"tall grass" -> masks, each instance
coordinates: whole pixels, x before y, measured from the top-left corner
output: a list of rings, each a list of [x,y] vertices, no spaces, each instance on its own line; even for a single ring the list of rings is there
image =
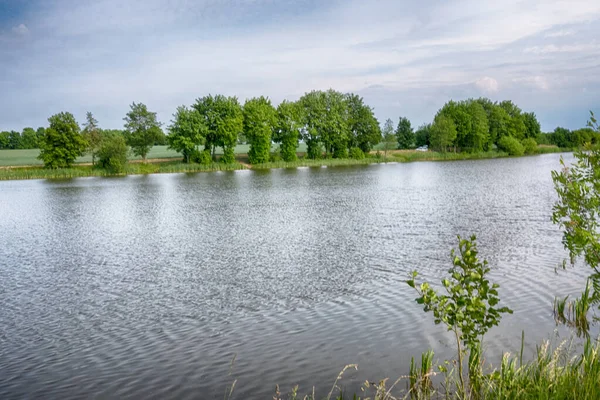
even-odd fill
[[[127,163],[124,173],[118,174],[111,173],[101,168],[95,168],[91,166],[74,166],[70,168],[50,169],[39,167],[30,167],[0,168],[0,180],[46,179],[58,179],[100,176],[99,177],[164,173],[206,172],[213,171],[230,171],[244,169],[247,167],[239,163],[228,164],[214,163],[209,165],[193,164],[188,164],[177,161],[178,162],[146,163]]]
[[[410,375],[401,377],[387,388],[388,378],[375,383],[364,382],[360,395],[344,393],[340,382],[345,371],[356,366],[346,366],[336,379],[333,388],[326,397],[320,397],[313,392],[304,396],[298,395],[298,387],[293,388],[288,396],[282,396],[278,389],[273,399],[310,400],[324,399],[331,400],[365,399],[376,400],[395,400],[399,399],[424,400],[438,399],[457,400],[530,400],[538,399],[576,400],[596,400],[600,398],[600,341],[593,342],[588,339],[584,344],[582,354],[572,357],[572,348],[565,340],[553,349],[547,341],[538,346],[533,361],[522,363],[521,355],[515,356],[505,353],[496,369],[491,366],[483,367],[480,359],[473,360],[469,381],[469,390],[463,395],[457,389],[460,384],[452,362],[433,364],[433,350],[422,354],[420,367],[411,360]],[[437,375],[443,376],[443,382],[436,385],[432,384],[432,376]],[[402,389],[402,381],[406,381],[406,389]]]
[[[319,159],[315,160],[309,159],[300,159],[292,162],[278,161],[254,165],[253,164],[252,169],[263,169],[286,168],[309,167],[331,166],[362,165],[386,162],[384,158],[368,157],[363,159]]]

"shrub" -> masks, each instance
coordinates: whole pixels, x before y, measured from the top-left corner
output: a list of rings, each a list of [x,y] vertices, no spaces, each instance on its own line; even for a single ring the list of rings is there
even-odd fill
[[[127,156],[128,148],[124,138],[119,135],[107,135],[102,139],[98,153],[99,166],[112,173],[122,173],[125,171],[125,167],[127,160]]]
[[[350,158],[358,160],[366,158],[364,153],[361,149],[357,147],[354,147],[350,149]]]
[[[516,139],[512,137],[508,136],[504,136],[499,140],[498,144],[498,148],[506,152],[512,156],[520,156],[524,154],[525,150],[522,144]]]
[[[532,138],[527,138],[521,141],[521,143],[524,149],[525,154],[533,154],[537,153],[537,142]]]
[[[210,152],[211,151],[207,149],[205,150],[197,153],[193,156],[192,160],[197,163],[204,165],[210,165],[212,162],[212,157]]]
[[[273,152],[270,154],[269,161],[272,162],[278,162],[282,160],[282,158],[279,152]]]

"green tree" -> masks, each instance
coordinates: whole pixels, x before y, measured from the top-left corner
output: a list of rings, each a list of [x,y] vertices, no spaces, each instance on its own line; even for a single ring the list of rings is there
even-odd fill
[[[489,136],[489,126],[487,114],[483,106],[479,102],[472,100],[467,100],[466,103],[467,110],[470,116],[471,121],[470,126],[470,131],[465,139],[465,147],[469,148],[472,152],[479,152],[485,149],[489,149],[489,145],[490,141]]]
[[[572,132],[568,129],[560,127],[556,127],[554,131],[551,136],[553,143],[559,147],[564,148],[570,148],[574,147],[572,141]]]
[[[212,96],[208,95],[197,100],[193,107],[199,114],[206,128],[205,143],[205,152],[210,153],[211,158],[215,159],[215,151],[216,147],[223,147],[224,154],[221,160],[226,163],[232,163],[235,161],[234,150],[239,135],[243,130],[243,114],[242,109],[236,97],[228,97],[221,95]]]
[[[523,118],[526,130],[525,131],[525,138],[536,138],[541,132],[541,127],[539,122],[534,112],[524,113]]]
[[[524,154],[525,150],[524,146],[515,138],[511,136],[504,136],[499,140],[498,144],[498,148],[506,152],[512,156],[521,156]]]
[[[325,123],[324,122],[327,111],[323,92],[319,91],[312,91],[305,94],[298,100],[299,114],[302,127],[301,135],[302,139],[307,146],[307,156],[311,159],[317,159],[321,157],[322,151],[320,146],[321,136],[321,132],[323,132]]]
[[[93,116],[92,112],[86,112],[86,121],[84,124],[84,128],[82,132],[83,136],[87,139],[88,146],[87,152],[92,156],[92,165],[95,165],[95,159],[99,150],[102,139],[102,132],[98,126],[98,122]]]
[[[417,271],[413,272],[411,278],[405,282],[417,291],[419,296],[415,301],[424,307],[424,311],[433,313],[435,324],[443,323],[455,336],[457,349],[461,399],[467,394],[463,373],[463,356],[468,349],[470,356],[469,366],[474,366],[473,359],[479,359],[482,339],[489,329],[499,324],[503,313],[513,313],[508,307],[496,307],[500,301],[498,290],[499,285],[491,283],[486,276],[490,271],[487,261],[479,262],[475,235],[469,240],[459,238],[459,256],[452,249],[451,256],[454,265],[448,272],[448,277],[441,281],[446,293],[439,293],[425,282],[417,286],[415,280],[418,275]],[[476,377],[476,373],[472,373],[470,377]],[[471,386],[476,382],[471,378]]]
[[[527,128],[525,124],[525,119],[520,108],[511,101],[507,100],[500,103],[500,107],[504,109],[509,116],[510,117],[508,125],[508,134],[516,139],[521,140],[525,138],[527,133]]]
[[[269,99],[262,96],[258,98],[253,98],[246,101],[243,108],[244,119],[243,123],[244,133],[250,145],[248,156],[250,164],[257,164],[269,162],[271,149],[272,138],[272,134],[278,121],[277,116],[277,111],[272,105]]]
[[[552,177],[555,189],[558,195],[558,201],[554,204],[552,220],[563,229],[563,245],[568,252],[573,266],[578,258],[582,258],[586,265],[592,270],[588,280],[592,288],[591,294],[586,290],[583,294],[579,304],[593,304],[600,307],[600,149],[590,148],[574,152],[576,162],[568,168],[561,157],[562,170],[552,172]],[[600,127],[593,113],[591,113],[589,125],[595,132],[600,133]],[[587,326],[587,309],[584,307],[576,318],[585,320],[583,324]]]
[[[155,112],[150,112],[145,104],[133,102],[130,107],[131,109],[126,115],[124,119],[125,125],[124,137],[126,142],[132,149],[133,153],[137,156],[141,156],[144,163],[148,153],[153,146],[156,140],[163,134]]]
[[[396,134],[398,146],[399,149],[408,149],[413,147],[415,140],[415,135],[413,129],[409,120],[405,117],[401,117],[396,130]]]
[[[9,132],[9,149],[21,149],[21,140],[22,138],[20,132],[14,131],[14,130]]]
[[[112,173],[124,173],[126,164],[128,148],[124,138],[122,135],[112,134],[107,134],[102,136],[100,144],[97,151],[98,161],[99,166]]]
[[[182,154],[185,162],[190,164],[192,156],[198,152],[198,147],[204,143],[204,137],[206,133],[206,128],[200,115],[195,109],[189,109],[184,106],[180,106],[174,115],[171,124],[168,128],[169,134],[167,137],[168,147]]]
[[[288,162],[297,160],[296,150],[299,142],[300,134],[302,127],[300,119],[300,111],[297,103],[289,102],[284,100],[277,108],[277,124],[274,131],[273,137],[275,142],[280,143],[280,153],[283,160]]]
[[[384,155],[387,159],[387,152],[397,147],[397,139],[396,135],[394,131],[393,121],[389,118],[384,122],[384,127],[382,132],[383,136]]]
[[[34,149],[39,148],[38,136],[35,130],[31,127],[27,127],[22,130],[20,148],[25,149]]]
[[[42,160],[47,168],[63,168],[70,167],[77,157],[82,156],[86,148],[87,144],[86,140],[80,133],[80,128],[73,115],[67,112],[63,112],[51,116],[48,120],[50,126],[46,129],[41,148],[38,158]]]
[[[524,139],[521,143],[524,149],[524,153],[527,154],[535,154],[537,151],[537,143],[534,138],[529,137],[529,138]]]
[[[415,136],[415,145],[418,147],[425,146],[429,146],[430,144],[430,140],[431,124],[424,124],[420,126],[416,129]]]
[[[323,120],[323,124],[321,134],[321,141],[325,148],[326,155],[330,155],[336,158],[347,158],[348,154],[348,145],[350,140],[349,136],[348,115],[348,106],[344,95],[337,91],[330,89],[324,93],[324,103],[326,111]]]
[[[446,152],[447,148],[453,143],[456,138],[457,134],[456,126],[453,120],[445,115],[437,115],[431,127],[430,134],[430,144],[435,149],[442,152]]]
[[[355,94],[346,94],[345,98],[347,106],[349,138],[348,143],[349,148],[356,147],[360,148],[364,154],[368,154],[374,145],[378,143],[381,139],[381,133],[379,123],[375,117],[373,111],[369,106],[365,104],[363,98]]]
[[[0,149],[8,149],[10,141],[9,142],[10,132],[6,131],[2,131],[1,133],[0,131]]]

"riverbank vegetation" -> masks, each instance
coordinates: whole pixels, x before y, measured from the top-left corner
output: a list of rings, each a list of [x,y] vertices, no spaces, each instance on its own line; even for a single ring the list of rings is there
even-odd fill
[[[92,113],[88,112],[82,130],[71,113],[63,112],[49,117],[49,127],[36,130],[25,128],[22,133],[12,131],[0,133],[0,149],[19,149],[40,148],[39,157],[47,168],[69,168],[85,154],[90,155],[92,166],[101,170],[98,175],[120,174],[132,169],[125,166],[133,154],[146,162],[155,145],[168,143],[168,149],[178,153],[185,164],[199,164],[211,171],[216,163],[235,165],[239,162],[246,162],[260,168],[271,166],[315,165],[305,160],[320,160],[319,165],[350,165],[387,160],[388,153],[398,149],[407,151],[419,146],[425,155],[409,152],[393,155],[392,160],[403,162],[418,160],[446,160],[502,157],[570,150],[575,147],[600,142],[598,133],[589,127],[574,131],[560,128],[549,134],[541,133],[539,123],[534,113],[524,112],[511,101],[494,102],[485,98],[447,102],[436,114],[432,123],[422,125],[415,132],[409,119],[401,116],[396,125],[389,118],[381,129],[372,109],[356,94],[339,92],[331,89],[326,91],[310,91],[294,102],[284,101],[276,107],[265,96],[249,99],[242,105],[237,98],[220,95],[208,95],[200,98],[192,105],[178,107],[165,135],[155,113],[149,110],[145,104],[133,102],[125,117],[123,130],[102,129]],[[243,155],[236,149],[242,143],[248,147]],[[332,159],[349,161],[343,162],[324,161]],[[3,160],[2,165],[14,166]],[[383,155],[372,150],[383,151]]]

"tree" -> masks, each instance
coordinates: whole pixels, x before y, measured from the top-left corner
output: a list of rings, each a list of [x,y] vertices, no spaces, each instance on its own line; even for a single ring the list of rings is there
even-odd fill
[[[405,117],[401,117],[396,130],[396,134],[398,146],[399,149],[407,149],[412,148],[415,141],[415,135],[413,129],[409,120]]]
[[[226,163],[232,163],[235,161],[234,150],[238,137],[239,133],[243,131],[243,113],[240,105],[236,97],[228,97],[221,95],[212,96],[212,94],[198,99],[192,107],[198,112],[206,128],[205,143],[205,152],[208,152],[213,160],[215,157],[215,150],[218,145],[223,148],[224,154],[221,160]]]
[[[206,131],[206,128],[200,115],[195,109],[189,109],[184,106],[179,106],[168,129],[170,134],[167,137],[168,147],[182,154],[185,162],[190,163],[193,155],[198,151],[198,147],[204,143]]]
[[[562,242],[565,248],[569,252],[570,260],[573,265],[578,258],[582,258],[585,263],[592,271],[588,278],[588,284],[580,299],[576,300],[576,304],[588,306],[583,308],[578,307],[576,326],[584,328],[588,326],[587,319],[587,310],[590,304],[600,306],[600,149],[589,148],[574,153],[576,160],[575,164],[567,167],[561,157],[562,171],[552,171],[552,177],[558,197],[553,209],[552,221],[563,229],[563,237]],[[593,113],[588,124],[595,132],[600,133],[600,128]],[[592,290],[589,294],[590,283]]]
[[[552,140],[555,145],[562,148],[573,148],[572,138],[572,134],[570,130],[562,127],[557,127],[552,134]]]
[[[156,140],[158,140],[162,134],[161,125],[157,120],[156,113],[148,110],[146,105],[142,103],[137,103],[133,102],[130,107],[131,109],[126,115],[124,119],[125,123],[124,137],[126,142],[132,149],[133,153],[137,156],[141,156],[145,163],[146,159],[148,153],[153,146]]]
[[[92,158],[92,165],[95,165],[95,159],[101,143],[102,139],[102,133],[98,126],[98,122],[93,116],[92,112],[86,112],[86,121],[84,124],[84,128],[82,132],[88,143],[88,147],[87,151],[91,154]]]
[[[10,141],[9,140],[10,132],[6,131],[2,131],[1,133],[0,131],[0,149],[8,149]]]
[[[536,138],[541,132],[541,127],[539,122],[534,112],[524,113],[523,118],[526,130],[525,131],[525,138]]]
[[[418,147],[425,146],[429,146],[430,144],[430,140],[431,124],[424,124],[420,126],[419,126],[415,133],[415,145]]]
[[[10,131],[8,139],[9,143],[8,148],[11,149],[21,149],[21,140],[22,138],[20,133],[16,131],[12,130],[14,131]]]
[[[324,128],[324,123],[326,112],[326,108],[323,91],[312,91],[305,94],[298,100],[299,114],[302,127],[302,131],[301,135],[302,139],[307,146],[307,156],[311,159],[316,159],[320,158],[322,153],[320,145],[321,137],[321,133]]]
[[[452,119],[444,115],[437,115],[431,128],[430,135],[430,143],[433,148],[439,151],[445,152],[448,146],[452,144],[456,138],[457,134],[456,125]]]
[[[271,137],[277,123],[277,111],[272,105],[269,99],[262,96],[258,98],[253,98],[246,101],[243,108],[244,119],[243,121],[244,133],[250,145],[248,156],[250,164],[257,164],[269,162],[271,147]]]
[[[471,128],[469,133],[465,139],[466,146],[473,152],[479,152],[484,149],[489,149],[489,125],[486,111],[481,104],[473,100],[467,100],[466,105],[471,121],[470,128]]]
[[[23,129],[21,134],[20,149],[34,149],[39,148],[39,143],[37,133],[32,127],[27,127]]]
[[[388,118],[385,122],[382,134],[383,134],[384,155],[387,159],[387,154],[388,150],[391,150],[395,148],[397,144],[397,139],[396,135],[394,131],[393,121]]]
[[[348,117],[348,106],[344,95],[340,92],[330,89],[323,94],[324,98],[325,112],[321,135],[321,141],[325,148],[326,155],[330,155],[335,158],[347,158],[348,154],[348,144],[350,140],[349,136]]]
[[[503,136],[498,143],[498,148],[512,156],[521,156],[525,153],[525,148],[521,142],[515,138],[511,136]]]
[[[349,148],[357,147],[361,149],[363,153],[368,154],[374,145],[378,143],[381,139],[381,133],[379,123],[375,117],[373,111],[369,106],[365,104],[363,98],[355,94],[346,94],[345,97],[347,107],[348,123],[348,144]]]
[[[86,148],[87,144],[86,140],[80,133],[80,128],[73,115],[67,112],[62,112],[52,116],[48,119],[50,127],[46,129],[41,148],[38,158],[42,160],[47,168],[65,168],[70,167],[77,157],[82,156]]]
[[[277,124],[273,136],[275,142],[280,143],[280,153],[283,160],[288,162],[297,160],[297,156],[296,152],[300,136],[302,126],[300,120],[300,110],[297,103],[289,102],[284,100],[277,108]]]
[[[524,139],[526,134],[527,128],[525,124],[525,120],[523,115],[521,109],[517,106],[510,100],[507,100],[500,103],[500,107],[502,107],[510,117],[508,125],[508,134],[516,139],[520,140]]]
[[[123,136],[115,134],[105,134],[102,138],[97,151],[99,166],[112,173],[121,173],[125,171],[125,167],[127,160],[128,147]]]

